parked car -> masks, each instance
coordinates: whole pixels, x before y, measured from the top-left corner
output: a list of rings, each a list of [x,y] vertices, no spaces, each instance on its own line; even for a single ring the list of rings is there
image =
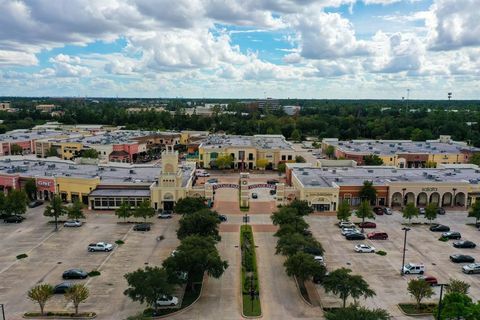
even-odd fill
[[[403,266],[403,273],[406,274],[424,274],[425,270],[425,266],[422,264],[409,263]]]
[[[461,238],[461,234],[459,232],[449,231],[450,232],[446,232],[442,233],[442,237],[444,238],[451,239],[459,239]]]
[[[207,182],[211,184],[213,184],[218,183],[218,179],[216,178],[210,178],[212,179],[208,179]]]
[[[426,209],[424,208],[419,208],[419,213],[420,215],[424,215],[426,211]]]
[[[24,222],[22,221],[26,219],[22,216],[16,215],[11,215],[5,218],[4,219],[4,223],[19,223]]]
[[[99,243],[95,243],[89,244],[87,250],[90,252],[102,251],[107,252],[113,250],[113,245],[108,243],[102,242],[97,242]]]
[[[471,263],[475,262],[475,259],[472,257],[468,255],[454,254],[455,255],[450,255],[450,260],[455,263]]]
[[[480,263],[475,263],[467,265],[466,265],[462,267],[462,271],[467,274],[469,274],[480,273]]]
[[[440,215],[445,215],[446,213],[445,209],[441,207],[440,206],[437,210],[437,214]]]
[[[157,306],[174,306],[178,304],[178,298],[174,296],[166,295],[164,295],[156,301]]]
[[[274,189],[272,189],[269,191],[270,195],[275,195],[276,194],[276,190]]]
[[[274,184],[272,185],[279,183],[279,181],[275,179],[271,179],[273,180],[267,180],[267,184]]]
[[[252,193],[252,197],[253,199],[257,199],[258,198],[258,194],[256,193]]]
[[[322,250],[320,248],[316,247],[305,247],[303,250],[303,252],[316,256],[319,256],[323,254]]]
[[[375,252],[375,248],[372,246],[364,244],[359,244],[354,247],[355,252],[364,253],[370,253]]]
[[[349,221],[340,221],[338,225],[339,225],[340,228],[349,227],[355,227],[355,224]]]
[[[314,260],[319,263],[323,265],[325,265],[324,259],[323,256],[317,255],[318,256],[314,256]]]
[[[476,246],[475,242],[464,240],[462,241],[457,241],[453,243],[453,246],[456,248],[475,248]]]
[[[140,224],[136,224],[133,228],[134,231],[150,231],[151,227],[150,224],[144,223]]]
[[[55,294],[64,294],[69,289],[73,286],[73,283],[69,282],[64,282],[59,284],[54,287],[53,292]]]
[[[161,211],[158,215],[158,218],[161,219],[168,219],[172,218],[172,211],[166,210]]]
[[[438,281],[436,277],[432,276],[424,275],[420,275],[422,276],[418,276],[417,279],[426,281],[428,283],[432,286],[434,286],[438,285]]]
[[[384,232],[372,232],[367,235],[368,239],[375,240],[384,240],[388,239],[388,234]]]
[[[197,177],[209,177],[210,175],[209,173],[204,170],[197,170],[195,174],[196,174]]]
[[[375,207],[374,206],[373,210],[375,214],[379,215],[383,215],[384,213],[384,211],[382,207],[377,207],[379,206]]]
[[[219,218],[221,222],[226,222],[227,220],[227,216],[225,215],[221,215],[223,214],[219,215]]]
[[[359,227],[362,228],[376,228],[376,224],[374,222],[370,222],[366,221],[367,222],[363,222],[359,224]]]
[[[40,200],[34,200],[28,203],[28,205],[29,208],[34,208],[39,206],[43,204],[44,202]]]
[[[69,269],[64,272],[62,276],[63,279],[84,279],[88,277],[88,276],[87,272],[86,272],[81,269]]]
[[[450,228],[448,226],[437,224],[430,226],[429,230],[433,232],[446,232],[450,231]]]
[[[365,240],[365,235],[361,233],[356,232],[346,233],[345,238],[348,240]]]
[[[384,214],[388,215],[392,215],[393,213],[392,209],[387,207],[385,207],[384,209],[383,207]]]
[[[347,234],[352,233],[360,233],[362,232],[358,229],[353,227],[351,228],[342,228],[341,234],[344,236]]]
[[[64,223],[64,227],[80,227],[82,226],[82,222],[77,220],[69,220]]]

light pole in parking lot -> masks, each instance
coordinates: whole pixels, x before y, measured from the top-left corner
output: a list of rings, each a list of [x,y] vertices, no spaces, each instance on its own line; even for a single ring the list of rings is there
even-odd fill
[[[410,228],[405,227],[401,229],[404,230],[405,234],[404,236],[403,253],[402,263],[401,270],[401,274],[403,277],[404,273],[404,269],[405,261],[406,243],[407,237],[407,232],[411,230]]]
[[[58,230],[57,215],[55,213],[55,209],[53,208],[49,211],[51,211],[52,215],[54,215],[55,221],[55,231],[59,231]]]
[[[450,286],[447,284],[438,284],[439,287],[440,285],[440,294],[438,306],[438,310],[437,319],[440,320],[441,318],[442,304],[443,288]]]

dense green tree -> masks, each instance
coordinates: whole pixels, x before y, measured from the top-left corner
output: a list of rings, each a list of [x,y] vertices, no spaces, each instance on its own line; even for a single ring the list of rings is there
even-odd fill
[[[145,200],[136,207],[133,213],[134,217],[139,218],[143,218],[146,223],[147,218],[151,218],[155,215],[155,211],[151,206],[149,201]]]
[[[11,190],[6,197],[5,202],[5,211],[10,214],[17,215],[21,215],[26,213],[27,207],[27,197],[26,193],[22,190]]]
[[[83,210],[84,206],[80,201],[76,200],[77,201],[74,201],[72,205],[68,208],[67,213],[68,218],[74,220],[84,219],[85,217]]]
[[[374,154],[372,155],[367,155],[363,157],[364,165],[369,166],[378,166],[383,165],[383,160],[378,156]]]
[[[350,274],[352,270],[344,268],[340,268],[333,271],[328,274],[323,281],[323,285],[326,293],[332,293],[339,296],[343,302],[343,308],[345,308],[347,299],[351,297],[356,300],[363,296],[365,298],[371,297],[375,295],[375,292],[371,289],[366,281],[359,275],[352,275]]]
[[[293,130],[290,136],[290,140],[291,139],[295,141],[301,141],[301,134],[299,130],[298,129],[294,129],[296,130]]]
[[[294,199],[294,200],[289,203],[286,207],[295,209],[296,210],[298,215],[303,216],[309,215],[309,214],[313,213],[314,210],[309,206],[307,201]]]
[[[327,312],[324,317],[328,320],[390,320],[391,317],[386,310],[380,309],[374,309],[372,310],[353,304],[348,307]]]
[[[413,203],[408,203],[404,208],[402,212],[403,214],[403,218],[408,219],[409,223],[411,223],[411,219],[418,216],[419,214],[419,210],[415,206]]]
[[[409,293],[413,296],[415,300],[417,305],[417,309],[420,309],[422,299],[428,298],[427,299],[434,295],[434,292],[431,287],[430,283],[422,279],[413,279],[408,282],[408,286],[407,289]]]
[[[363,200],[365,201],[362,201],[356,212],[356,215],[357,217],[362,219],[362,222],[364,222],[366,218],[374,218],[374,215],[371,207],[368,201],[367,200]]]
[[[313,248],[323,252],[323,249],[320,243],[313,238],[299,233],[289,233],[279,238],[277,242],[276,249],[276,254],[280,253],[286,256],[290,256],[294,254],[307,248]]]
[[[287,258],[284,264],[288,276],[294,276],[301,282],[308,280],[315,276],[315,277],[324,278],[325,276],[326,270],[324,266],[318,262],[314,260],[313,256],[309,254],[301,252],[297,252]]]
[[[457,292],[458,293],[467,295],[470,287],[470,284],[467,283],[463,281],[454,279],[450,279],[450,280],[447,287],[446,288],[446,292],[449,293]]]
[[[93,149],[86,149],[81,151],[81,157],[86,158],[96,159],[98,158],[98,154],[97,150]]]
[[[425,209],[425,217],[431,224],[432,220],[435,220],[437,216],[437,212],[438,208],[436,204],[434,203],[429,203]]]
[[[297,226],[301,226],[306,225],[308,226],[301,216],[299,215],[297,210],[295,208],[287,207],[281,207],[281,208],[271,215],[271,219],[274,225],[278,225],[281,226],[287,224],[293,225],[297,230]]]
[[[337,219],[341,221],[348,221],[351,216],[351,209],[349,204],[347,201],[343,201],[339,204],[337,214]]]
[[[162,296],[172,294],[174,286],[169,281],[169,276],[167,272],[164,268],[154,267],[147,266],[145,269],[138,269],[133,272],[125,274],[124,276],[128,283],[128,287],[124,292],[124,294],[133,300],[142,303],[146,303],[157,311],[158,307],[156,303]]]
[[[193,284],[192,280],[206,273],[215,278],[219,278],[228,267],[228,262],[223,260],[222,260],[215,245],[216,241],[209,237],[204,237],[196,235],[192,235],[181,240],[181,244],[177,247],[176,252],[165,260],[164,259],[163,265],[167,271],[173,274],[179,272],[185,272],[188,276],[188,281],[193,290]]]
[[[56,231],[58,227],[57,222],[59,217],[63,215],[67,214],[68,210],[63,204],[61,197],[59,195],[55,195],[52,199],[49,205],[45,208],[44,212],[44,216],[50,217],[54,217],[55,221],[55,229]]]
[[[325,150],[325,154],[327,155],[329,159],[333,158],[335,153],[335,147],[330,145],[328,146],[327,146]]]
[[[374,204],[376,201],[377,196],[377,192],[374,186],[373,185],[373,181],[369,181],[367,180],[363,182],[363,185],[360,190],[359,193],[360,198],[362,201],[367,200],[371,203],[369,204]]]
[[[220,241],[221,239],[218,228],[220,223],[218,213],[212,211],[208,209],[202,209],[191,214],[185,215],[180,219],[179,224],[179,228],[177,231],[177,238],[182,239],[192,235],[196,235],[208,237],[211,237],[217,241]]]
[[[17,144],[12,144],[10,147],[11,154],[14,155],[19,155],[23,154],[23,148]]]
[[[47,284],[38,284],[29,290],[27,294],[28,298],[33,301],[39,304],[40,309],[40,313],[43,317],[44,313],[44,309],[47,302],[53,297],[54,293],[54,289],[51,285]]]
[[[299,155],[295,157],[295,162],[298,163],[306,163],[306,161],[304,157]]]
[[[286,167],[285,163],[279,163],[277,167],[277,170],[282,173],[284,173],[286,171]]]
[[[282,237],[285,235],[293,233],[301,233],[309,227],[307,223],[302,219],[295,224],[296,225],[288,224],[284,224],[280,225],[278,230],[277,231],[274,235],[276,237]]]
[[[123,218],[125,223],[128,217],[132,216],[132,210],[129,203],[125,201],[121,203],[120,207],[118,207],[115,211],[115,215],[119,218]]]
[[[228,169],[232,167],[233,163],[233,159],[231,155],[221,155],[216,158],[215,163],[216,167],[220,169]]]
[[[434,312],[436,318],[443,319],[451,319],[464,320],[462,319],[470,320],[474,320],[479,319],[472,317],[471,313],[474,305],[471,298],[465,294],[460,293],[456,292],[452,292],[445,295],[442,300],[442,306],[441,315],[442,316],[438,317],[438,306]]]
[[[28,198],[31,200],[37,199],[36,198],[37,188],[36,184],[35,179],[28,179],[25,184],[24,188]]]
[[[207,208],[207,206],[205,203],[205,198],[199,197],[186,197],[178,200],[174,208],[174,212],[178,213],[183,215],[192,213]]]
[[[477,202],[473,203],[468,213],[468,217],[472,217],[476,219],[476,222],[477,224],[480,218],[480,201],[475,201]]]
[[[470,158],[469,163],[474,164],[480,166],[480,152],[476,152],[478,153],[474,153]]]
[[[49,157],[58,157],[58,152],[56,148],[52,146],[53,147],[50,147],[47,151],[46,156]]]

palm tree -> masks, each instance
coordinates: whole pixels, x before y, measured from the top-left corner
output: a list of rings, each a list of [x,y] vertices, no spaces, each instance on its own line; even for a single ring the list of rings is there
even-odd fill
[[[78,315],[78,310],[79,304],[85,301],[89,296],[89,291],[87,287],[83,284],[74,284],[73,286],[69,288],[65,294],[65,299],[73,303],[73,304],[75,308],[75,315]]]
[[[44,314],[44,308],[47,301],[53,296],[54,292],[53,288],[51,285],[47,284],[39,284],[29,290],[27,294],[28,298],[33,301],[38,303],[40,307],[42,317]]]

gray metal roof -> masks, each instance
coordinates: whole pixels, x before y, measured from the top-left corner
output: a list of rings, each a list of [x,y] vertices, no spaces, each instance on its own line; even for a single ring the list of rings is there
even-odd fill
[[[88,195],[90,196],[101,197],[150,197],[150,190],[148,189],[95,189]]]

